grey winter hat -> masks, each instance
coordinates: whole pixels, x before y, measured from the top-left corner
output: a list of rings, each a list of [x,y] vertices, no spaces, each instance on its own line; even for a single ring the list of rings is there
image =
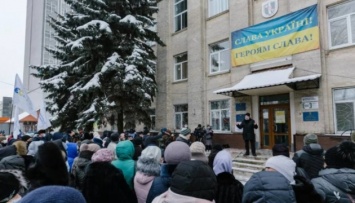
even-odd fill
[[[313,134],[309,134],[305,135],[305,136],[303,140],[305,146],[313,143],[317,144],[318,143],[318,139],[317,135]]]
[[[188,128],[182,128],[180,132],[180,135],[185,136],[186,136],[190,134],[191,134],[191,130]]]

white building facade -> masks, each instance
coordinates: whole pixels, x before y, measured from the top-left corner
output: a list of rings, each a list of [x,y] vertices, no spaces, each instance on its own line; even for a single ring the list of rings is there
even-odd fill
[[[355,126],[355,73],[353,69],[355,62],[353,55],[355,51],[355,0],[349,0],[259,0],[255,1],[243,0],[236,1],[228,0],[168,0],[158,2],[159,9],[157,29],[160,37],[166,43],[165,47],[157,47],[157,80],[159,89],[156,101],[156,128],[167,127],[179,130],[184,124],[193,129],[199,124],[205,125],[211,124],[216,135],[215,141],[235,147],[243,147],[241,131],[235,128],[235,123],[243,120],[245,112],[249,112],[259,125],[259,129],[255,130],[258,147],[269,148],[278,143],[285,143],[294,148],[302,147],[301,137],[307,133],[316,133],[320,135],[320,141],[326,145],[330,145],[343,138],[340,134],[348,134]],[[316,15],[305,21],[291,22],[300,24],[317,23],[313,30],[318,36],[310,34],[304,41],[314,40],[313,48],[299,52],[289,54],[273,53],[273,57],[263,60],[251,57],[248,63],[233,65],[231,58],[236,59],[234,43],[239,44],[232,39],[233,33],[246,30],[269,24],[278,18],[285,18],[294,12],[298,12],[316,5]],[[256,38],[244,38],[244,43],[253,41],[254,45],[263,42]],[[269,51],[266,47],[264,51],[255,49],[253,54]],[[249,52],[243,52],[238,57],[246,57]],[[295,44],[300,43],[296,39]],[[275,35],[279,32],[274,30]]]

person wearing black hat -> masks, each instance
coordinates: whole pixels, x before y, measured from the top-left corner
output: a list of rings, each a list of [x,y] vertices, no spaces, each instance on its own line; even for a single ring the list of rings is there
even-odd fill
[[[249,141],[250,143],[253,157],[254,156],[256,156],[255,143],[255,136],[254,129],[257,129],[258,127],[258,126],[255,121],[250,117],[250,113],[246,113],[243,121],[239,123],[236,123],[236,125],[239,129],[243,129],[243,137],[245,144],[246,154],[245,152],[244,156],[248,156],[250,154],[249,151]]]
[[[345,141],[339,145],[331,148],[327,150],[325,154],[325,158],[326,168],[319,172],[319,177],[312,179],[311,182],[313,183],[316,190],[322,197],[323,202],[355,202],[355,172],[354,168],[355,164],[355,143],[349,141]]]

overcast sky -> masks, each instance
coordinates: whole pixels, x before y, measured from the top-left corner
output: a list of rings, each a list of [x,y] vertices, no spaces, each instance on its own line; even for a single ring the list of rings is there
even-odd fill
[[[16,72],[20,77],[23,82],[24,53],[25,49],[25,39],[26,17],[26,10],[27,0],[0,0],[0,99],[1,101],[3,96],[13,96],[13,86],[15,79]]]

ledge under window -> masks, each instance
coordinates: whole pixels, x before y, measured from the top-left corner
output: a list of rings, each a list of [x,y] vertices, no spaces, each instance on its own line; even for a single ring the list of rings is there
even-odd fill
[[[208,21],[212,19],[216,18],[229,12],[229,9],[224,11],[209,17],[206,19]]]
[[[183,32],[187,30],[187,27],[184,28],[173,33],[172,32],[172,36],[176,35]]]
[[[188,81],[188,79],[185,79],[181,80],[177,80],[172,82],[172,84],[174,84],[186,82]]]
[[[211,73],[208,74],[208,77],[211,77],[224,74],[229,73],[231,72],[230,68],[229,70],[222,71]]]

